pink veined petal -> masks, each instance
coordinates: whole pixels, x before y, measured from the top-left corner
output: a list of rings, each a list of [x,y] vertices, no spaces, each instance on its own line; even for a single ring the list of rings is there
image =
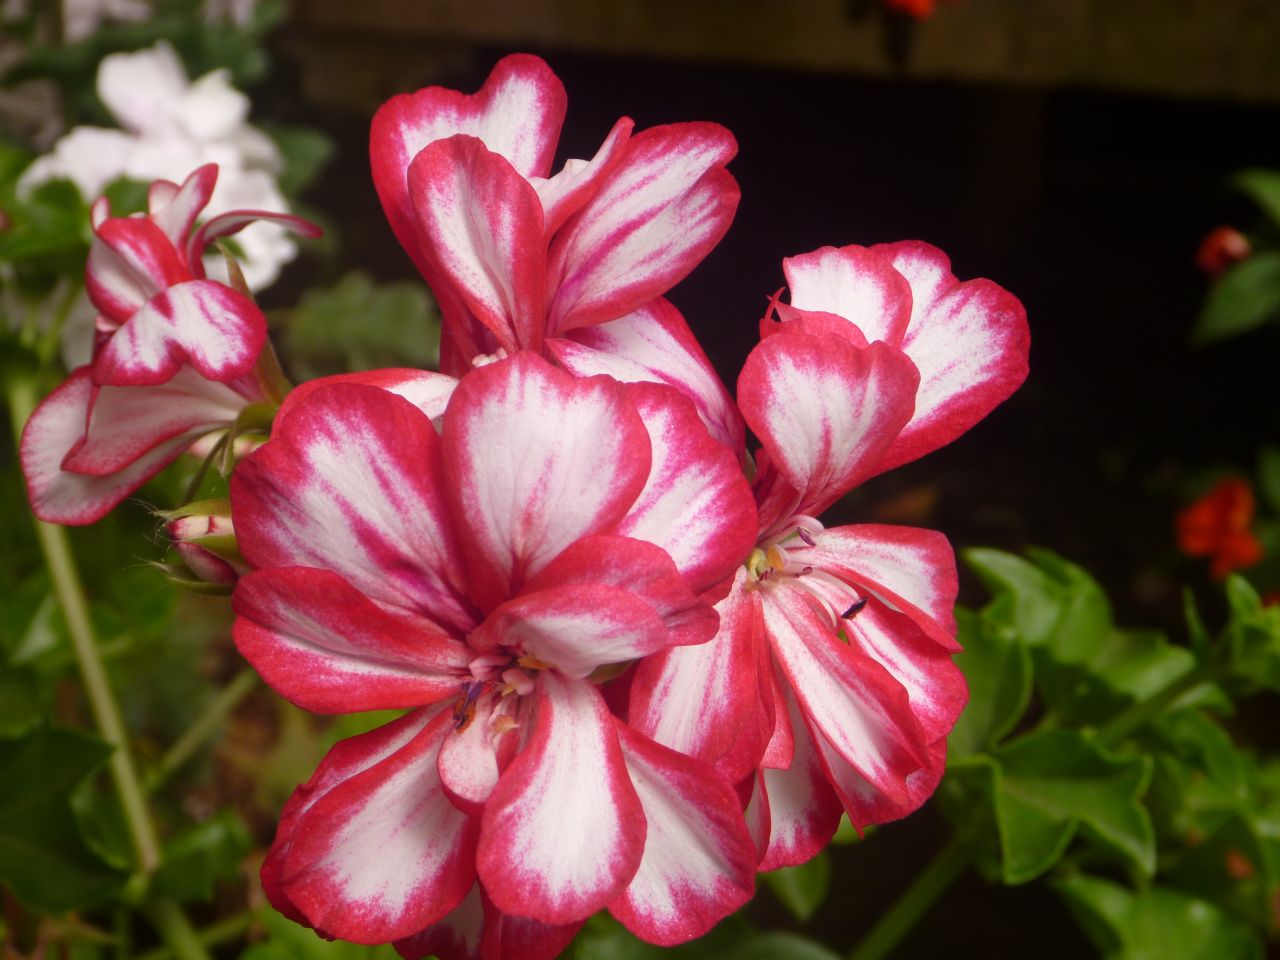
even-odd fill
[[[230,425],[251,400],[226,384],[206,380],[190,368],[182,368],[172,379],[158,386],[144,387],[100,387],[90,405],[82,435],[66,454],[61,464],[63,469],[87,475],[105,476],[122,470],[160,444],[184,434],[191,439]]]
[[[810,253],[784,259],[783,266],[790,293],[790,306],[805,311],[816,311],[840,317],[852,324],[870,341],[880,340],[898,347],[906,333],[912,310],[912,292],[910,284],[893,266],[889,259],[873,250],[854,245],[840,248],[824,247]]]
[[[36,516],[49,523],[84,525],[98,520],[176,458],[207,430],[206,426],[198,426],[160,440],[115,471],[99,475],[73,473],[62,468],[62,463],[69,453],[83,442],[86,424],[94,399],[91,367],[85,366],[78,369],[39,405],[26,424],[20,445],[20,458],[32,509]]]
[[[106,219],[95,227],[96,238],[90,249],[85,276],[86,290],[93,305],[117,323],[123,323],[154,296],[172,285],[191,279],[192,275],[160,227],[144,217]]]
[[[825,847],[838,827],[842,811],[840,800],[828,781],[826,772],[793,694],[786,691],[776,709],[787,716],[794,743],[791,762],[785,769],[764,767],[759,771],[747,812],[748,823],[753,823],[758,846],[761,850],[759,870],[772,870],[807,862]]]
[[[825,737],[811,727],[810,733],[814,738],[828,778],[855,827],[860,830],[869,825],[881,824],[900,819],[916,811],[933,794],[945,770],[946,754],[946,739],[940,739],[929,745],[924,764],[905,778],[905,791],[888,793],[873,784],[839,754]]]
[[[383,611],[332,571],[287,566],[250,573],[239,580],[232,599],[237,618],[232,635],[240,652],[275,690],[301,708],[321,713],[348,713],[371,710],[410,708],[456,696],[467,676],[467,667],[472,657],[464,643],[439,632],[432,624]]]
[[[582,924],[549,925],[527,918],[504,913],[497,909],[478,884],[460,906],[442,921],[416,936],[395,944],[397,951],[407,960],[423,960],[430,955],[442,960],[550,960],[561,955]]]
[[[442,434],[447,494],[460,525],[461,544],[467,560],[474,600],[486,610],[519,592],[521,585],[576,539],[598,532],[608,532],[625,514],[644,486],[650,467],[650,447],[644,426],[621,385],[605,377],[578,380],[531,354],[525,352],[473,371],[460,381],[445,415]]]
[[[900,347],[918,367],[921,377],[913,419],[891,447],[881,468],[886,470],[919,457],[951,442],[987,415],[1017,389],[1027,376],[1030,339],[1025,310],[1017,298],[988,279],[958,281],[951,272],[949,258],[938,248],[915,240],[872,247],[871,251],[889,259],[911,284],[914,301],[912,319]]]
[[[538,591],[596,585],[606,585],[624,590],[633,597],[646,603],[663,621],[670,645],[702,644],[711,639],[717,630],[718,618],[714,610],[691,590],[666,552],[650,543],[621,536],[601,534],[581,538],[566,548],[547,566],[525,584],[524,591],[531,594]]]
[[[479,620],[465,596],[459,548],[443,497],[439,440],[429,420],[409,402],[379,388],[343,382],[315,390],[277,424],[272,439],[240,463],[231,480],[231,497],[239,545],[247,561],[255,567],[309,566],[336,572],[362,593],[382,605],[425,616],[456,634],[468,632]]]
[[[708,434],[692,402],[672,387],[650,383],[633,383],[626,388],[648,431],[652,454],[652,464],[645,487],[617,528],[620,534],[655,543],[666,551],[697,593],[733,575],[753,547],[759,527],[752,493],[733,451]]]
[[[539,196],[545,215],[545,239],[549,243],[553,235],[567,218],[587,203],[621,160],[629,141],[634,124],[632,120],[624,117],[618,120],[591,161],[572,159],[567,161],[561,171],[548,179],[533,178],[529,181]]]
[[[646,831],[644,811],[629,776],[612,718],[598,691],[590,684],[563,678],[547,670],[539,678],[533,726],[528,744],[505,771],[487,805],[476,859],[481,883],[498,908],[551,924],[578,922],[612,901],[634,876],[643,856]]]
[[[770,337],[756,346],[745,363],[738,382],[739,403],[748,425],[762,441],[772,463],[802,496],[797,512],[816,515],[875,471],[886,449],[911,417],[918,376],[909,359],[894,347],[876,342],[861,350],[844,340],[820,340],[809,336],[785,333]]]
[[[480,627],[469,635],[467,642],[479,651],[513,650],[553,667],[559,674],[582,680],[600,666],[638,659],[665,648],[670,643],[665,625],[652,606],[623,589],[599,584],[582,584],[524,593],[493,610]]]
[[[625,156],[593,199],[567,222],[554,240],[548,263],[548,335],[559,335],[574,328],[603,323],[623,317],[666,292],[688,274],[722,238],[732,219],[740,197],[738,185],[725,168],[736,152],[736,141],[726,129],[714,123],[688,123],[653,127],[632,137]]]
[[[783,583],[772,588],[762,597],[765,626],[778,664],[795,694],[804,715],[843,758],[880,791],[898,803],[906,801],[906,778],[926,763],[926,743],[919,722],[911,710],[907,691],[876,661],[853,649],[834,635],[831,625],[815,610],[804,588]]]
[[[94,378],[98,384],[128,386],[161,384],[173,377],[186,362],[209,380],[226,381],[239,378],[251,370],[266,340],[266,319],[253,301],[223,284],[207,280],[190,280],[165,289],[136,311],[100,349],[94,360]]]
[[[211,218],[190,236],[186,250],[186,255],[192,270],[203,276],[203,265],[202,258],[205,248],[214,241],[220,238],[233,235],[255,222],[268,222],[277,224],[298,235],[315,239],[323,234],[320,227],[296,215],[278,212],[259,210],[233,210]]]
[[[628,769],[644,810],[647,829],[643,860],[623,895],[609,905],[610,912],[638,937],[667,947],[699,937],[753,896],[756,852],[748,833],[737,794],[705,764],[653,742],[615,719]]]
[[[860,329],[842,317],[826,312],[801,310],[786,304],[774,302],[759,324],[761,340],[782,332],[803,334],[824,340],[837,339],[846,340],[860,348],[867,346],[869,341]]]
[[[218,174],[218,165],[210,163],[202,166],[190,174],[180,187],[165,181],[157,181],[152,184],[148,194],[149,219],[159,227],[175,250],[183,251],[191,229],[200,213],[207,205],[214,191]]]
[[[147,203],[149,215],[153,215],[176,196],[180,188],[178,184],[165,179],[155,179],[148,186],[148,198]],[[105,201],[104,208],[106,215],[101,218],[102,222],[109,217],[109,200],[104,196],[95,201],[94,206]],[[92,223],[96,227],[100,221]]]
[[[665,383],[679,390],[693,401],[710,434],[740,457],[744,449],[744,424],[735,404],[679,311],[665,299],[658,298],[619,320],[571,331],[566,337],[547,340],[546,348],[564,368],[580,377],[604,374],[623,382],[648,382]]]
[[[773,704],[768,682],[769,662],[766,652],[758,594],[742,589],[749,576],[741,569],[728,595],[715,606],[720,618],[720,630],[709,643],[670,649],[640,662],[634,671],[627,717],[633,728],[663,745],[713,765],[728,782],[736,783],[751,773],[760,761],[774,728]]]
[[[312,925],[330,935],[358,943],[377,944],[406,937],[441,919],[460,903],[474,883],[473,861],[477,829],[476,820],[455,808],[444,793],[436,769],[437,753],[453,715],[443,708],[410,741],[326,791],[299,816],[279,875],[282,891]]]
[[[454,804],[464,811],[479,816],[498,781],[502,765],[497,749],[500,736],[491,725],[497,715],[511,715],[510,698],[502,698],[498,693],[486,692],[474,702],[472,714],[455,720],[454,729],[446,734],[438,759],[438,769],[444,789]]]
[[[929,638],[913,620],[903,613],[895,611],[878,599],[872,598],[856,616],[844,622],[844,632],[851,646],[880,664],[907,692],[911,709],[927,743],[942,738],[950,732],[968,700],[967,682],[951,654]]]
[[[517,54],[499,60],[480,91],[473,96],[436,86],[391,98],[377,111],[371,126],[370,155],[374,185],[396,237],[421,270],[427,271],[418,243],[407,179],[410,162],[423,148],[436,141],[461,133],[479,138],[491,150],[505,157],[523,177],[547,177],[568,102],[564,88],[545,62],[533,55]]]
[[[907,614],[936,642],[946,649],[958,652],[954,606],[958,591],[958,578],[954,553],[945,535],[937,532],[904,526],[865,524],[825,529],[818,537],[816,545],[807,551],[817,566],[827,569],[881,597],[894,608]]]
[[[505,350],[540,349],[543,335],[542,294],[545,272],[544,216],[541,203],[532,186],[502,156],[487,149],[483,142],[471,136],[457,135],[427,146],[413,159],[408,172],[409,189],[424,254],[433,266],[433,275],[453,285],[472,314],[490,330]]]
[[[301,401],[317,390],[338,383],[349,383],[375,386],[408,400],[434,422],[441,417],[458,382],[456,378],[431,371],[406,368],[386,368],[375,370],[333,375],[308,381],[298,385],[287,394],[276,416],[275,424],[279,424]]]

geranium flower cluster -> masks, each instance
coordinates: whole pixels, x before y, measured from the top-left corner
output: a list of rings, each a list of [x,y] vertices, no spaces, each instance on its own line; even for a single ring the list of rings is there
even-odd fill
[[[337,745],[287,803],[261,879],[278,910],[324,935],[365,943],[393,942],[405,958],[539,958],[557,955],[591,913],[606,909],[645,941],[672,945],[701,935],[751,897],[756,871],[806,862],[827,844],[844,812],[858,828],[906,816],[935,789],[967,687],[955,664],[955,558],[941,533],[882,525],[825,527],[818,516],[857,484],[952,441],[1014,391],[1025,377],[1029,336],[1021,304],[991,281],[958,281],[941,251],[921,242],[824,248],[783,261],[790,297],[774,296],[731,397],[666,292],[695,267],[729,227],[738,200],[732,135],[713,123],[672,124],[637,132],[620,119],[593,158],[550,169],[567,103],[562,85],[539,58],[508,56],[474,96],[435,87],[391,99],[373,120],[373,178],[392,228],[434,291],[443,311],[442,371],[377,370],[308,382],[280,399],[263,384],[261,318],[247,295],[188,275],[211,224],[182,245],[197,210],[201,172],[181,188],[160,187],[150,217],[100,223],[89,278],[103,319],[97,358],[45,401],[28,426],[22,449],[34,506],[47,520],[92,521],[200,435],[225,429],[251,404],[275,412],[269,439],[239,462],[230,479],[230,510],[174,526],[195,566],[234,586],[235,643],[271,686],[297,705],[322,713],[405,710],[395,722]],[[163,415],[149,397],[170,391]]]

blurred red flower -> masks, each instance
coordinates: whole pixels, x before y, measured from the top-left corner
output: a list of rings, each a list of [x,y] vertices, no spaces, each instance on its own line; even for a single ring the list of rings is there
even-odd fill
[[[1254,494],[1247,481],[1236,476],[1221,481],[1178,514],[1176,523],[1179,547],[1188,556],[1207,556],[1212,558],[1210,573],[1216,579],[1225,578],[1230,572],[1250,567],[1262,559],[1263,547],[1251,530],[1255,509]]]
[[[1201,241],[1195,257],[1196,266],[1210,278],[1216,278],[1232,265],[1249,257],[1253,250],[1247,238],[1233,227],[1222,225],[1210,230]]]
[[[924,20],[929,18],[935,11],[937,4],[937,0],[883,0],[883,5],[889,12],[908,16],[917,20]],[[947,2],[956,2],[956,0],[947,0]]]

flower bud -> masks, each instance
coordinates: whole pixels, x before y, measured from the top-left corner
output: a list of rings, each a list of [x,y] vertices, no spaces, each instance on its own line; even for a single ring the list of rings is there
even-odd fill
[[[200,580],[216,585],[231,585],[248,569],[240,555],[230,514],[229,503],[225,500],[196,502],[166,515],[165,531],[188,570]]]
[[[1210,231],[1202,240],[1196,254],[1196,263],[1199,269],[1211,279],[1219,276],[1232,265],[1248,258],[1253,251],[1248,239],[1236,229],[1228,226],[1219,226]]]

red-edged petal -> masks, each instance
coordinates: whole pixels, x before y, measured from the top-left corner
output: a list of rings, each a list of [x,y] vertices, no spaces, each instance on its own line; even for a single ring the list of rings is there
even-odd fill
[[[886,257],[860,246],[849,246],[841,248],[824,247],[810,253],[784,259],[783,266],[790,293],[790,306],[805,311],[816,311],[840,317],[856,326],[868,341],[882,340],[894,346],[900,345],[911,318],[912,302],[911,286]]]
[[[543,334],[542,293],[545,270],[544,216],[541,203],[533,187],[500,155],[487,149],[483,142],[471,136],[459,135],[429,145],[414,158],[408,170],[409,189],[425,257],[432,263],[434,277],[442,277],[454,287],[470,312],[486,326],[505,350],[540,349]]]
[[[480,695],[472,705],[472,711],[462,723],[455,722],[455,728],[446,735],[438,759],[438,769],[444,788],[456,806],[479,817],[498,780],[506,755],[500,758],[497,747],[501,733],[494,730],[493,721],[497,715],[511,716],[513,698],[503,698],[492,691]]]
[[[413,207],[409,198],[407,172],[414,157],[428,144],[460,133],[478,137],[491,150],[504,156],[523,177],[545,177],[549,172],[567,103],[563,86],[544,61],[534,56],[516,53],[499,61],[478,93],[469,95],[440,87],[428,87],[411,94],[398,95],[385,102],[373,119],[370,140],[370,157],[375,187],[397,239],[422,270],[425,264],[417,242]]]
[[[599,325],[572,330],[566,337],[547,340],[546,347],[563,367],[580,377],[604,374],[623,382],[657,382],[673,386],[692,400],[709,432],[739,457],[744,449],[744,424],[735,404],[679,311],[665,299],[658,298],[623,318]]]
[[[665,648],[669,643],[666,627],[651,605],[620,588],[598,584],[579,584],[569,587],[526,592],[496,608],[467,640],[478,651],[510,649],[549,665],[564,676],[581,679],[589,676],[598,666],[638,659]]]
[[[894,347],[876,342],[861,350],[844,340],[823,340],[804,335],[784,333],[769,337],[755,347],[745,363],[738,382],[739,403],[748,425],[762,441],[773,465],[803,495],[798,512],[816,515],[876,469],[885,451],[911,417],[918,375],[910,361]]]
[[[412,935],[446,915],[460,903],[473,884],[477,821],[455,808],[443,791],[436,769],[436,756],[452,718],[450,710],[441,709],[407,742],[385,755],[385,742],[373,741],[364,746],[374,760],[326,791],[298,817],[279,875],[282,891],[313,926],[331,936],[366,944],[383,943]],[[417,714],[399,722],[420,725]],[[348,741],[350,751],[357,749],[358,741]]]
[[[148,193],[149,219],[159,227],[175,250],[183,251],[190,231],[200,213],[207,205],[213,193],[219,171],[216,164],[205,164],[190,174],[180,187],[163,180],[152,183]]]
[[[155,385],[171,379],[185,362],[209,380],[226,381],[237,379],[251,370],[266,340],[266,319],[253,301],[227,286],[210,280],[192,280],[174,285],[156,295],[132,315],[103,345],[94,359],[94,381],[104,385]]]
[[[548,179],[534,178],[530,180],[540,199],[545,215],[545,237],[548,242],[567,218],[588,202],[623,157],[634,125],[632,120],[625,117],[618,120],[591,161],[570,159],[556,175]]]
[[[644,486],[650,467],[649,441],[642,422],[621,385],[605,377],[577,379],[531,354],[523,353],[473,371],[460,381],[444,417],[442,437],[449,496],[459,522],[475,600],[486,610],[517,593],[523,583],[579,537],[609,530],[623,517]]]
[[[748,775],[760,761],[775,725],[768,681],[769,661],[765,646],[758,594],[743,589],[749,577],[744,569],[738,574],[728,595],[715,606],[720,618],[720,631],[706,644],[674,648],[643,660],[634,671],[627,717],[633,727],[659,743],[713,765],[732,784]]]
[[[433,955],[440,960],[554,960],[568,945],[582,924],[549,925],[527,918],[504,913],[497,909],[478,883],[460,906],[442,921],[417,936],[395,943],[396,950],[407,960],[420,960]]]
[[[903,791],[887,792],[872,783],[842,757],[823,735],[811,729],[828,778],[850,818],[852,824],[859,829],[869,825],[881,824],[900,819],[914,812],[933,794],[945,770],[946,740],[941,739],[929,745],[924,764],[906,777]]]
[[[302,400],[317,390],[336,383],[360,384],[377,387],[406,399],[434,421],[441,417],[458,382],[456,378],[431,371],[406,368],[385,368],[376,370],[334,375],[304,382],[288,392],[276,416],[275,424],[279,424]]]
[[[548,269],[549,335],[618,319],[658,297],[684,278],[720,240],[732,219],[740,196],[736,182],[724,167],[736,152],[736,141],[726,129],[714,123],[689,123],[653,127],[632,137],[626,155],[588,205],[567,222],[554,241]]]
[[[818,535],[816,545],[804,552],[810,562],[870,591],[911,617],[933,640],[952,651],[958,651],[954,607],[958,591],[958,578],[954,553],[946,537],[938,532],[903,526],[866,524],[829,528]]]
[[[1014,392],[1027,377],[1030,337],[1024,308],[1017,298],[991,281],[978,279],[961,282],[951,273],[949,259],[941,250],[918,240],[875,246],[871,250],[889,259],[911,284],[913,296],[912,319],[900,347],[918,367],[921,376],[914,417],[888,452],[882,470],[907,462],[953,441]]]
[[[202,257],[206,247],[217,239],[233,235],[254,223],[265,222],[276,224],[298,235],[310,238],[320,237],[323,232],[320,227],[296,215],[272,211],[248,209],[228,211],[211,218],[190,236],[185,253],[193,271],[203,276]]]
[[[857,347],[866,347],[869,341],[860,329],[842,317],[827,312],[801,310],[786,304],[774,302],[759,324],[759,329],[761,340],[782,332],[805,334],[826,340],[834,339],[847,340]]]
[[[629,772],[643,806],[647,829],[643,860],[622,896],[609,905],[610,912],[636,935],[648,942],[670,946],[699,937],[753,896],[756,856],[736,792],[705,764],[660,745],[615,720]]]
[[[733,450],[709,436],[691,401],[672,387],[650,383],[633,383],[626,388],[648,431],[652,454],[652,464],[645,487],[617,529],[623,535],[651,542],[665,549],[696,593],[728,578],[744,562],[756,539],[758,520],[751,491]]]
[[[804,588],[781,584],[770,589],[763,598],[764,621],[775,657],[797,699],[805,716],[838,753],[880,791],[898,803],[907,800],[906,777],[926,764],[926,740],[910,705],[907,691],[877,662],[838,639],[831,625],[813,606]]]
[[[762,849],[759,870],[773,870],[807,862],[824,848],[837,830],[842,812],[841,802],[827,779],[827,774],[793,695],[789,690],[781,693],[775,709],[787,719],[792,741],[791,761],[786,768],[763,767],[759,772],[747,811],[748,823],[758,824],[757,844]]]
[[[467,676],[467,666],[472,657],[464,643],[441,633],[429,623],[389,613],[376,605],[339,576],[329,571],[298,567],[263,570],[241,578],[232,599],[237,618],[233,633],[239,651],[277,692],[304,709],[322,713],[342,713],[415,707],[456,695]]]
[[[430,420],[406,400],[375,387],[342,382],[314,391],[277,425],[272,440],[241,462],[232,477],[231,496],[239,545],[247,561],[255,567],[307,566],[334,571],[374,601],[427,617],[455,633],[465,633],[478,622],[465,596],[459,549],[444,500],[439,440]]]
[[[92,370],[87,366],[78,369],[39,405],[26,424],[20,445],[20,458],[34,515],[47,522],[82,526],[97,521],[188,448],[199,437],[209,429],[206,423],[160,438],[115,470],[97,475],[70,472],[61,466],[69,453],[82,445],[96,389],[92,383]],[[111,425],[104,423],[104,428],[109,434]],[[135,388],[148,393],[149,388]]]
[[[478,871],[485,890],[500,909],[552,924],[580,921],[616,898],[635,874],[644,852],[646,830],[644,812],[628,772],[611,716],[598,691],[590,684],[559,677],[554,671],[545,671],[538,679],[536,714],[528,743],[503,774],[485,809],[477,858]]]
[[[86,290],[95,308],[121,324],[156,294],[170,286],[193,278],[184,262],[161,228],[146,218],[109,218],[95,228],[96,238],[91,247],[86,269]]]
[[[662,620],[668,633],[669,645],[701,644],[707,642],[716,632],[718,620],[715,610],[693,593],[667,553],[652,543],[614,535],[593,535],[574,542],[525,585],[526,592],[597,585],[616,587],[647,603]]]

